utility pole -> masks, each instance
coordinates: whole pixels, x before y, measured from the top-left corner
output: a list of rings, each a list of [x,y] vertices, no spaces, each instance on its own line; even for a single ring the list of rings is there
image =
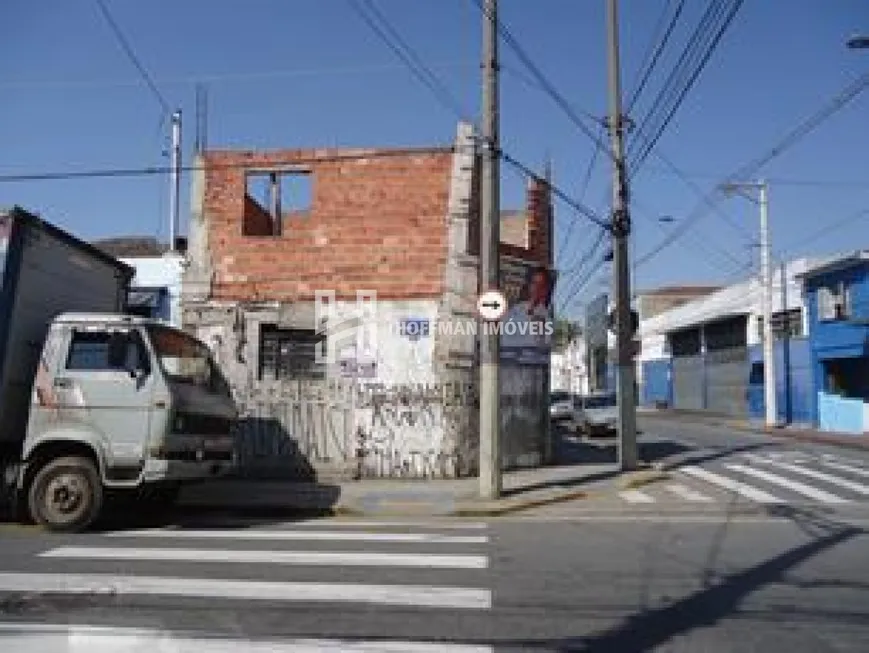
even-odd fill
[[[499,91],[497,0],[485,0],[483,39],[482,150],[481,211],[481,244],[480,248],[481,292],[498,290],[500,285],[499,247],[500,238]],[[480,496],[484,499],[496,499],[500,497],[502,486],[500,440],[500,337],[496,330],[483,328],[480,332],[480,410],[479,421],[480,459],[479,464]]]
[[[755,182],[735,182],[723,184],[721,188],[727,193],[737,192],[751,201],[756,201],[745,192],[749,190],[757,191],[758,195],[757,203],[760,209],[760,232],[762,303],[764,376],[765,422],[768,429],[778,425],[776,387],[776,376],[772,321],[772,302],[773,286],[770,266],[771,254],[771,243],[768,219],[768,183],[762,180]]]
[[[170,166],[170,200],[169,207],[170,213],[169,248],[172,253],[176,251],[176,240],[179,234],[180,180],[181,154],[181,110],[176,110],[172,115],[171,129],[172,139],[170,155],[171,159]]]
[[[755,184],[759,192],[761,243],[761,274],[764,286],[763,299],[763,326],[764,378],[766,423],[767,427],[774,427],[777,423],[776,384],[772,315],[772,295],[773,291],[772,276],[770,267],[771,247],[768,219],[768,194],[767,185],[763,180]]]
[[[790,332],[790,323],[787,317],[789,315],[788,308],[787,279],[787,262],[783,260],[780,267],[781,287],[781,309],[786,320],[784,325],[782,341],[783,353],[782,359],[783,367],[783,380],[785,407],[784,411],[786,423],[791,421],[792,415],[792,404],[793,400],[791,390],[791,383]]]
[[[607,0],[609,108],[609,124],[614,162],[613,173],[613,205],[612,212],[613,256],[615,307],[615,324],[617,355],[617,387],[619,450],[619,462],[622,472],[636,469],[638,461],[636,426],[635,368],[632,347],[633,335],[631,321],[630,265],[628,241],[630,230],[629,195],[623,142],[625,121],[622,115],[619,54],[617,0]]]

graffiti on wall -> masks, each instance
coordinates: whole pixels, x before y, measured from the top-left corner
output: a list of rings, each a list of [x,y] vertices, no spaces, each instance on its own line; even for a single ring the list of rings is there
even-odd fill
[[[384,477],[452,477],[462,475],[462,469],[468,466],[467,456],[474,448],[468,446],[468,440],[475,436],[468,415],[476,398],[475,386],[456,384],[416,384],[385,388],[366,388],[357,407],[359,476]]]

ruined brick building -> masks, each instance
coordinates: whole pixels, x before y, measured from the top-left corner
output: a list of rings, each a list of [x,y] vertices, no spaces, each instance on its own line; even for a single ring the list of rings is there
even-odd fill
[[[356,469],[356,473],[455,476],[476,472],[475,336],[442,332],[430,326],[452,320],[473,320],[479,273],[479,154],[470,126],[461,124],[451,146],[400,150],[370,149],[329,149],[270,151],[207,151],[200,156],[193,180],[187,268],[183,284],[183,323],[213,348],[225,374],[256,427],[248,437],[250,465],[278,472],[284,458],[294,455],[319,472]],[[510,293],[516,291],[530,264],[552,265],[552,207],[546,182],[529,181],[525,210],[504,212],[502,240],[502,284]],[[538,464],[544,455],[546,369],[504,371],[505,466]],[[357,317],[375,330],[376,350],[361,352],[355,335],[336,348],[328,340],[348,335],[322,323],[322,294],[331,295],[331,320],[356,310],[359,292],[376,298],[376,315]],[[339,364],[323,364],[322,351],[338,352]]]

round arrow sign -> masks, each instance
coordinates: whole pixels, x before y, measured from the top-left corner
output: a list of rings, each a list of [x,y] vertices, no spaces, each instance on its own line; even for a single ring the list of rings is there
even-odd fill
[[[479,314],[483,319],[492,321],[499,320],[506,313],[507,307],[507,300],[501,292],[493,290],[481,294],[477,302],[477,309]]]

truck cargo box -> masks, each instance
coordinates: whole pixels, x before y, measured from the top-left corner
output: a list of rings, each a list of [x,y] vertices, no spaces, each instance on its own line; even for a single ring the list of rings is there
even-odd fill
[[[135,270],[127,265],[18,207],[7,210],[0,209],[0,445],[21,441],[25,434],[33,383],[48,325],[58,314],[71,311],[120,312],[124,311],[126,294]]]

